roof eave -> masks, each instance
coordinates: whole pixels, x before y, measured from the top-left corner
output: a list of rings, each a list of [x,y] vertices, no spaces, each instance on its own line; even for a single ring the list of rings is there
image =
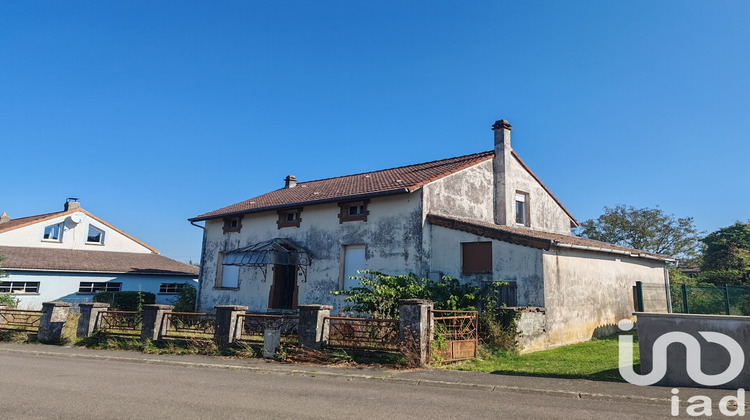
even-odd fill
[[[406,187],[402,188],[373,193],[336,197],[318,200],[313,200],[283,204],[282,205],[268,206],[245,210],[217,214],[209,216],[199,216],[187,219],[190,222],[194,222],[245,214],[273,210],[303,206],[329,203],[332,202],[355,200],[366,198],[409,193],[416,191],[418,187]]]

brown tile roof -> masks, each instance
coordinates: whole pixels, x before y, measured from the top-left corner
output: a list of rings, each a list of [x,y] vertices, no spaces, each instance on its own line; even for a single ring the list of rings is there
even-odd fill
[[[15,229],[16,228],[28,225],[41,221],[47,220],[68,213],[64,211],[57,212],[44,214],[12,219],[6,222],[0,224],[0,232],[3,232]]]
[[[76,208],[70,210],[44,214],[24,217],[10,220],[0,224],[0,233],[8,231],[58,217],[74,213],[78,211],[85,213],[88,216],[107,226],[141,245],[155,253],[158,254],[158,250],[146,244],[132,236],[85,210],[81,208]]]
[[[574,236],[537,231],[525,228],[510,227],[487,222],[442,216],[430,213],[427,217],[427,221],[433,225],[445,227],[450,229],[463,231],[492,239],[545,250],[549,250],[553,246],[563,247],[584,248],[590,251],[610,253],[626,254],[633,257],[638,257],[668,261],[676,261],[668,256],[657,254]]]
[[[198,276],[198,268],[152,253],[136,253],[80,250],[41,248],[0,246],[0,254],[6,258],[1,263],[4,270],[25,270],[61,272],[88,272],[109,273],[174,275],[187,276]]]
[[[494,151],[480,153],[389,169],[332,178],[297,183],[294,188],[276,190],[251,199],[200,215],[189,220],[194,221],[204,220],[234,214],[253,212],[286,207],[368,197],[412,192],[425,184],[441,178],[486,160],[493,158]]]

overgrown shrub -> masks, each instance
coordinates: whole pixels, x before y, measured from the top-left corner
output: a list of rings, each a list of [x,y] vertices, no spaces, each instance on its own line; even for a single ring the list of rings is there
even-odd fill
[[[112,309],[126,311],[142,311],[142,304],[151,304],[155,303],[155,294],[149,292],[135,291],[120,291],[118,292],[98,292],[94,295],[93,300],[94,302],[109,303]]]
[[[500,281],[490,282],[482,287],[460,282],[459,280],[446,276],[437,281],[417,277],[413,274],[393,276],[371,271],[362,271],[360,276],[355,277],[361,285],[347,290],[330,292],[335,295],[346,295],[345,301],[350,304],[343,310],[366,313],[376,318],[398,318],[398,299],[422,299],[431,300],[436,310],[480,310],[479,323],[479,336],[483,343],[491,347],[513,350],[517,341],[516,322],[521,315],[516,311],[499,308],[497,304],[497,289],[509,283]]]
[[[189,283],[184,283],[183,287],[179,290],[178,296],[174,303],[173,302],[175,312],[194,312],[196,303],[197,292],[196,287]]]
[[[15,298],[12,295],[8,293],[0,293],[0,303],[4,303],[10,308],[15,308],[16,304]]]
[[[494,301],[497,288],[508,283],[498,281],[492,282],[482,287],[460,282],[459,280],[446,276],[437,281],[425,278],[419,278],[413,274],[393,276],[373,271],[360,271],[360,276],[352,277],[360,281],[360,285],[347,290],[329,292],[335,295],[346,295],[345,301],[351,304],[343,310],[367,313],[376,318],[398,318],[398,299],[424,299],[433,301],[434,308],[440,310],[478,310],[491,301]]]

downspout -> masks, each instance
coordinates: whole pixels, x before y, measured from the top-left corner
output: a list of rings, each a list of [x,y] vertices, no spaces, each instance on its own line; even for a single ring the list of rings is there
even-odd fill
[[[206,239],[206,231],[205,227],[197,224],[193,221],[189,220],[190,224],[203,230],[203,234],[201,254],[199,271],[199,275],[198,279],[199,285],[196,298],[196,306],[194,310],[198,311],[198,306],[200,302],[200,298],[203,287],[202,283],[204,264],[205,255]]]

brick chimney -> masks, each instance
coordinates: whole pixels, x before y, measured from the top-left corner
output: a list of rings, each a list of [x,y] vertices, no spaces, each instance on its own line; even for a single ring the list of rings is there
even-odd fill
[[[511,160],[511,132],[512,128],[510,124],[507,120],[502,119],[495,122],[492,127],[494,134],[494,149],[495,155],[493,161],[493,170],[495,189],[494,197],[495,217],[495,223],[502,225],[511,225],[511,220],[513,213],[513,192],[509,183],[506,179],[506,174],[510,168]]]
[[[7,222],[11,220],[11,217],[7,215],[7,213],[6,212],[2,212],[2,214],[0,214],[0,224],[3,223]]]
[[[293,175],[289,175],[284,179],[285,181],[285,189],[293,188],[295,187],[297,182],[297,178]]]
[[[67,211],[75,209],[80,208],[80,202],[78,202],[78,198],[68,197],[70,198],[67,198],[64,206],[64,210]]]

